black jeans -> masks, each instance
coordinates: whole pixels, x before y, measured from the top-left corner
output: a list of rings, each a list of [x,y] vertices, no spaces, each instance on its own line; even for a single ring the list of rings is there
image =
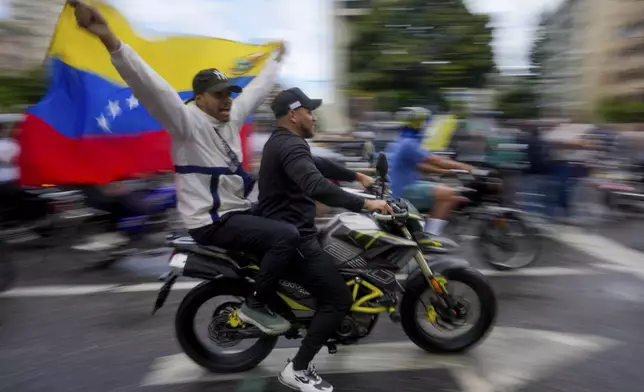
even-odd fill
[[[334,334],[353,303],[351,294],[336,266],[333,258],[324,252],[316,237],[303,240],[293,225],[256,216],[249,213],[233,213],[216,224],[196,229],[190,230],[190,234],[198,243],[232,249],[249,250],[264,253],[255,285],[256,296],[260,300],[269,303],[274,300],[274,295],[280,278],[286,278],[301,285],[316,298],[317,308],[310,326],[298,352],[293,361],[295,370],[304,370],[322,347]]]
[[[326,342],[332,337],[351,307],[353,301],[351,293],[340,273],[333,258],[324,252],[317,238],[312,238],[302,242],[298,249],[303,260],[294,264],[294,268],[288,277],[296,283],[300,284],[316,298],[316,311],[298,352],[293,360],[294,370],[304,370]]]
[[[298,231],[293,225],[257,216],[249,211],[241,213],[230,213],[222,218],[222,220],[211,225],[191,230],[188,232],[199,244],[216,246],[228,249],[248,252],[259,255],[263,255],[260,264],[260,270],[255,280],[255,297],[263,303],[270,304],[275,300],[279,279],[283,277],[290,264],[294,261],[297,254],[297,248],[300,243],[300,237]]]

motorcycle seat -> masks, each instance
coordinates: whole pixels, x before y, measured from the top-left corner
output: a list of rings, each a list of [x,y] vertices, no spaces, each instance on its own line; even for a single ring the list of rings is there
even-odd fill
[[[178,237],[174,237],[168,240],[169,245],[176,249],[181,249],[195,252],[200,253],[199,250],[200,249],[216,253],[225,254],[228,252],[226,249],[215,246],[209,246],[199,245],[192,237],[188,236],[180,236]]]

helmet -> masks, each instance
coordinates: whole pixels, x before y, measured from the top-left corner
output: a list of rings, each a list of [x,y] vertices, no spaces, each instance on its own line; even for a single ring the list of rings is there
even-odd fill
[[[422,131],[428,124],[431,119],[432,115],[431,111],[427,109],[420,107],[404,107],[399,109],[396,113],[396,120],[402,123],[406,127],[418,131]]]

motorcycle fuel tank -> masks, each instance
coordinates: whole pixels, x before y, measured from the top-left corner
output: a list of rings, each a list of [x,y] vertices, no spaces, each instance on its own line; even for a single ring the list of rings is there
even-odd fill
[[[348,213],[337,215],[321,233],[321,243],[324,250],[336,259],[338,264],[354,268],[363,268],[372,263],[382,268],[397,269],[397,265],[405,260],[404,264],[412,257],[417,248],[417,244],[413,241],[383,231],[375,221],[369,217],[361,214]]]

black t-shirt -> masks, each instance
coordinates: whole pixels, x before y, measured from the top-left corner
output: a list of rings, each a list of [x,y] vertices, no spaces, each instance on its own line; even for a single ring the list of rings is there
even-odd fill
[[[327,159],[312,156],[309,145],[306,140],[284,128],[278,128],[270,137],[264,147],[259,174],[259,203],[258,208],[261,216],[272,219],[290,223],[297,227],[303,237],[315,233],[316,201],[332,207],[340,207],[356,212],[360,211],[365,203],[363,198],[344,191],[328,180],[355,181],[355,173]]]

